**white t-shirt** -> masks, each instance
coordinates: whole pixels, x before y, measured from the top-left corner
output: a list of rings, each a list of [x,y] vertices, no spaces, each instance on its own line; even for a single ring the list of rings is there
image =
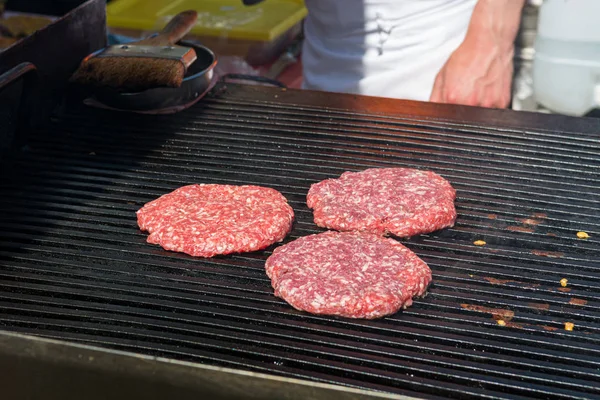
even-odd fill
[[[305,25],[305,40],[303,48],[303,86],[308,89],[361,94],[383,97],[423,100],[429,99],[436,75],[451,54],[463,41],[476,0],[304,0],[309,12]]]

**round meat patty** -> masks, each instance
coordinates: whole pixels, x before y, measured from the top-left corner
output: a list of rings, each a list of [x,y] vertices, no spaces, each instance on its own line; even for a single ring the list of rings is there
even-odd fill
[[[307,196],[307,206],[314,210],[314,221],[318,226],[341,231],[366,231],[378,234],[386,234],[390,233],[399,237],[408,237],[419,234],[432,232],[444,228],[453,226],[456,219],[454,203],[456,192],[449,182],[434,172],[405,168],[375,168],[357,172],[345,172],[337,179],[328,179],[312,185]]]
[[[137,213],[137,219],[140,229],[149,232],[147,242],[159,245],[168,250],[186,253],[193,256],[210,257],[216,255],[260,250],[284,239],[291,229],[294,216],[294,212],[283,195],[274,189],[256,186],[242,186],[207,184],[195,184],[180,188],[144,205]]]
[[[425,262],[410,250],[395,240],[366,232],[328,232],[303,237],[277,248],[266,262],[266,273],[270,277],[276,296],[281,297],[296,309],[316,314],[335,315],[352,318],[362,318],[373,319],[392,314],[411,305],[413,297],[423,295],[432,278],[431,271]]]

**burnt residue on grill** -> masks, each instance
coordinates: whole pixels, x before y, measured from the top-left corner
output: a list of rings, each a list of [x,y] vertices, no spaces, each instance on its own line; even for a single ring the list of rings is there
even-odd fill
[[[550,251],[539,250],[535,249],[530,252],[534,255],[541,257],[557,258],[561,258],[565,255],[563,252]]]
[[[425,398],[599,398],[600,392],[600,268],[597,264],[600,193],[597,124],[584,120],[437,105],[376,100],[357,97],[254,87],[228,86],[212,94],[190,109],[171,116],[143,116],[88,109],[69,110],[32,135],[27,147],[2,161],[0,187],[0,323],[4,329],[204,363]],[[274,295],[263,263],[276,245],[262,252],[198,259],[150,246],[136,224],[135,213],[144,203],[189,183],[259,184],[281,190],[295,210],[297,223],[287,241],[319,231],[305,202],[310,184],[352,170],[395,166],[429,169],[441,174],[458,190],[456,227],[401,241],[429,263],[435,278],[428,295],[401,313],[379,320],[365,321],[309,315],[295,310]],[[508,231],[506,226],[525,226],[535,232]],[[582,242],[575,233],[586,230],[591,238]],[[539,224],[526,224],[521,219],[540,220]],[[562,278],[568,279],[568,287],[559,287]],[[575,324],[572,331],[564,330],[567,322]],[[472,245],[481,238],[486,246]]]
[[[521,218],[517,220],[525,225],[536,226],[542,223],[542,220],[538,219],[528,218]]]
[[[508,226],[506,229],[513,232],[534,233],[534,229],[532,228],[521,226]]]
[[[550,304],[546,303],[528,303],[528,305],[529,307],[534,309],[546,311],[550,309]]]
[[[494,320],[502,320],[506,322],[510,321],[514,318],[515,314],[513,311],[506,309],[500,309],[487,307],[485,306],[469,304],[461,304],[461,308],[471,311],[482,313],[490,314]]]
[[[569,300],[569,304],[579,306],[583,306],[587,304],[588,303],[587,300],[576,298],[572,298]]]
[[[500,279],[489,277],[484,277],[483,279],[487,280],[489,282],[494,285],[504,285],[510,283],[517,283],[517,281],[510,279]]]

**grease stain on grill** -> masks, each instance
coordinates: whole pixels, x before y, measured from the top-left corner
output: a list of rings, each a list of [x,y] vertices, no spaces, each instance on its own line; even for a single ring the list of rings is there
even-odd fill
[[[532,216],[532,218],[540,219],[544,219],[548,218],[548,217],[546,213],[534,213],[530,216]]]
[[[547,331],[552,331],[550,332],[558,331],[559,328],[547,325],[541,325],[541,328]]]
[[[539,310],[543,310],[546,311],[550,309],[550,305],[547,303],[527,303],[528,307]]]
[[[487,218],[490,219],[494,220],[498,218],[497,214],[489,214],[488,213]]]
[[[493,319],[497,321],[502,320],[508,324],[513,319],[515,315],[513,311],[506,309],[491,308],[489,307],[470,304],[463,303],[461,306],[464,309],[471,311],[482,313],[491,314]]]
[[[571,288],[563,287],[561,287],[556,289],[560,292],[567,293],[571,292]]]
[[[587,300],[576,298],[571,298],[569,302],[569,304],[579,306],[583,306],[587,304]]]
[[[517,219],[517,220],[525,225],[536,226],[542,223],[542,221],[538,219],[528,218],[520,218],[522,219]]]
[[[512,322],[506,322],[505,326],[509,327],[510,328],[520,329],[524,329],[524,328],[529,325],[525,324]]]
[[[542,257],[555,258],[562,258],[565,254],[562,252],[546,251],[534,249],[535,250],[531,250],[531,254]]]
[[[489,277],[483,277],[483,279],[487,281],[493,285],[504,285],[508,283],[519,283],[519,282],[514,280],[508,279],[500,279]]]
[[[508,226],[506,229],[513,232],[532,233],[534,232],[534,229],[520,226]]]

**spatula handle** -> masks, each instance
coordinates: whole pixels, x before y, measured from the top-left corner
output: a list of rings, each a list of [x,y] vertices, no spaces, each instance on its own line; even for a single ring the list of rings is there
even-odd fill
[[[188,10],[180,13],[175,16],[171,20],[159,34],[135,43],[139,45],[164,46],[173,45],[184,37],[193,27],[197,20],[197,12],[194,10]]]

